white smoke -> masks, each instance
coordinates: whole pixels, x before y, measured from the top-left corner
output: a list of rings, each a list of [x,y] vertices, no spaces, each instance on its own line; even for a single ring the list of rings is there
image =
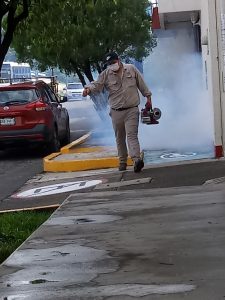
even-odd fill
[[[213,107],[212,102],[207,93],[201,54],[196,51],[194,42],[193,29],[191,23],[175,25],[175,28],[166,31],[158,37],[158,45],[144,62],[144,78],[152,93],[153,107],[159,107],[162,112],[162,116],[159,121],[159,125],[148,125],[140,124],[139,133],[141,148],[145,150],[167,150],[188,151],[213,152]],[[94,115],[93,110],[87,110],[85,115],[89,119],[90,127],[96,134],[98,142],[102,145],[115,145],[115,139],[110,118],[106,121],[102,122],[93,118]],[[143,98],[140,108],[143,108],[146,100]]]
[[[162,112],[162,116],[159,121],[159,125],[145,125],[141,124],[139,132],[140,134],[140,142],[143,149],[163,149],[211,151],[213,148],[213,113],[212,102],[208,96],[204,79],[201,54],[195,51],[194,39],[192,32],[192,28],[188,27],[177,30],[168,30],[165,34],[166,36],[158,39],[158,45],[153,52],[144,62],[144,76],[145,80],[152,92],[153,107],[159,107]]]

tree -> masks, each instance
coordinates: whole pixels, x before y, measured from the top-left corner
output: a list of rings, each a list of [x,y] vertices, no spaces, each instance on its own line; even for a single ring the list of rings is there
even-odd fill
[[[2,65],[9,48],[12,42],[14,33],[19,23],[23,21],[24,19],[28,17],[30,1],[28,0],[0,0],[0,55],[0,71],[2,66]],[[3,22],[4,24],[4,30],[2,30],[3,26]]]
[[[30,12],[29,17],[21,23],[17,28],[13,45],[21,60],[29,60],[31,64],[35,60],[40,68],[45,69],[49,67],[58,67],[68,74],[73,73],[77,73],[82,83],[85,84],[85,75],[89,81],[93,80],[92,72],[97,70],[99,72],[102,70],[101,63],[106,51],[114,49],[124,58],[128,57],[137,59],[141,59],[149,54],[151,50],[156,44],[150,30],[150,21],[146,11],[149,4],[148,0],[75,0],[52,0],[44,1],[40,0],[40,5]]]

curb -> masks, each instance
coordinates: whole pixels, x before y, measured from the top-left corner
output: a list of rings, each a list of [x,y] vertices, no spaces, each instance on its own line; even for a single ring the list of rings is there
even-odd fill
[[[101,169],[112,168],[116,168],[119,164],[119,160],[117,156],[111,155],[107,156],[106,154],[110,152],[110,147],[112,150],[112,147],[100,146],[90,146],[79,147],[80,145],[85,143],[91,136],[91,131],[80,138],[67,145],[60,149],[61,152],[53,153],[43,158],[44,170],[46,172],[64,172],[83,171]],[[86,153],[87,154],[85,159],[74,158],[74,154],[80,154]],[[133,163],[131,158],[128,158],[127,165],[132,167]],[[102,157],[94,157],[97,155],[101,155],[102,152]],[[88,152],[90,154],[88,157]]]
[[[84,135],[78,139],[65,146],[60,149],[60,152],[64,154],[73,153],[74,149],[73,148],[79,145],[84,143],[85,142],[90,138],[91,134],[91,132],[88,132],[88,133]]]
[[[64,172],[83,171],[101,169],[110,168],[114,168],[118,167],[119,162],[118,158],[113,157],[101,158],[97,159],[75,160],[68,160],[54,161],[48,157],[44,158],[44,171],[47,172]],[[132,165],[132,160],[131,163],[128,159],[128,165]],[[61,154],[57,153],[55,157],[51,157],[54,158]]]

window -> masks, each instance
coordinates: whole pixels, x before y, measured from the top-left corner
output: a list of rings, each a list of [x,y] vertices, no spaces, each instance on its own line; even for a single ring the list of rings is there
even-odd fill
[[[59,102],[56,96],[53,92],[49,86],[46,86],[46,89],[51,99],[51,102],[57,102],[58,103]]]
[[[50,104],[51,103],[51,99],[48,94],[44,87],[42,89],[41,87],[40,93],[41,91],[41,95],[45,103]]]
[[[83,89],[83,87],[81,83],[72,83],[67,85],[67,89]]]
[[[17,90],[6,90],[0,91],[0,104],[9,101],[19,101],[23,102],[25,101],[30,102],[34,101],[38,99],[35,89],[21,89]]]

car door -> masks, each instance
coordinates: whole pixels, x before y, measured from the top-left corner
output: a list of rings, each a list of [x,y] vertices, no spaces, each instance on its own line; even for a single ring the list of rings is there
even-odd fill
[[[66,126],[66,117],[65,110],[61,107],[63,106],[59,103],[58,99],[54,93],[48,85],[46,85],[45,88],[46,91],[49,96],[53,112],[55,116],[56,121],[58,126],[58,132],[59,136],[63,136]]]

